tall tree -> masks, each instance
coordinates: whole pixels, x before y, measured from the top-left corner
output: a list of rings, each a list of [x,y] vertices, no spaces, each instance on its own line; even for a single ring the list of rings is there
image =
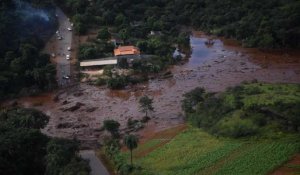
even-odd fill
[[[146,115],[147,118],[148,116],[148,112],[151,111],[153,112],[154,110],[153,103],[153,99],[152,99],[147,96],[144,96],[140,98],[139,102],[140,106],[139,106],[142,113],[143,111]]]
[[[131,166],[133,165],[132,160],[132,153],[133,149],[137,148],[138,144],[138,140],[137,136],[133,135],[126,135],[124,138],[124,143],[130,151],[131,155]]]

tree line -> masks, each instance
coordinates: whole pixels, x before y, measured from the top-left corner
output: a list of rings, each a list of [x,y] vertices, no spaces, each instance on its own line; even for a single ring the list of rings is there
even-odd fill
[[[49,117],[42,113],[33,109],[14,108],[10,109],[2,109],[0,112],[0,174],[19,175],[39,175],[43,174],[50,175],[75,175],[79,174],[84,175],[89,175],[90,168],[87,161],[82,160],[82,159],[76,155],[79,149],[79,145],[77,141],[58,138],[50,138],[42,133],[41,133],[40,129],[45,127],[49,120]]]
[[[54,6],[50,0],[44,1],[28,0],[19,2],[24,4],[20,8],[18,2],[19,1],[1,1],[0,6],[0,21],[1,25],[0,30],[0,99],[10,97],[19,94],[28,94],[35,93],[41,90],[50,89],[56,86],[55,77],[56,71],[54,65],[50,63],[50,56],[41,52],[47,39],[55,32],[56,22],[54,10]],[[49,14],[47,20],[38,15],[32,17],[29,10],[38,9],[37,11],[45,10],[45,14]]]
[[[158,31],[165,31],[166,33],[176,35],[180,25],[190,25],[198,29],[214,34],[237,39],[245,46],[250,47],[273,48],[300,48],[300,21],[300,2],[297,0],[263,0],[259,1],[251,0],[246,1],[230,0],[218,0],[214,1],[204,0],[147,0],[143,1],[131,0],[94,0],[90,1],[82,0],[67,0],[65,1],[56,1],[62,6],[72,15],[75,22],[75,27],[79,33],[85,33],[89,27],[98,26],[118,26],[123,35],[146,36],[151,30]],[[138,28],[134,29],[128,24],[141,24],[136,22],[143,22]]]

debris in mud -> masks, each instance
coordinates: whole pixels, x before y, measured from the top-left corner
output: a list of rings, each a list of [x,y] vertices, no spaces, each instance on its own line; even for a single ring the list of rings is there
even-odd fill
[[[97,109],[99,108],[97,107],[90,107],[92,108],[88,108],[87,107],[86,112],[90,112],[88,113],[93,112]]]
[[[60,109],[64,112],[69,111],[73,112],[79,109],[80,107],[86,105],[84,104],[79,102],[78,101],[75,105],[68,108],[63,109],[65,108]]]
[[[161,77],[163,79],[165,79],[173,77],[173,75],[171,71],[168,71],[164,73]]]
[[[56,126],[57,130],[58,129],[70,128],[74,125],[72,124],[67,122],[65,123],[61,123]]]
[[[84,128],[90,126],[87,124],[78,124],[80,125],[76,125],[72,127],[73,129]]]
[[[14,100],[10,102],[8,106],[13,107],[15,107],[19,105],[18,101]]]
[[[65,105],[70,103],[70,102],[66,100],[64,101],[63,101],[62,105]]]
[[[58,94],[54,96],[53,100],[54,102],[58,102],[59,100],[59,95]]]
[[[75,97],[79,97],[83,95],[83,92],[77,92],[73,94]]]

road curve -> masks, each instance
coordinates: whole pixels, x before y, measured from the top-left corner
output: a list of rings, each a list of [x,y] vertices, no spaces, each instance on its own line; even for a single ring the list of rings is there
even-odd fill
[[[79,152],[79,154],[83,159],[88,160],[89,160],[89,164],[91,168],[91,172],[90,175],[110,175],[106,168],[105,167],[102,163],[98,158],[93,150],[83,150]]]

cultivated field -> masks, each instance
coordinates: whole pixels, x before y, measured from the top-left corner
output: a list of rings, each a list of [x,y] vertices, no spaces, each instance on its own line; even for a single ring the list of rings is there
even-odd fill
[[[217,138],[197,128],[188,127],[186,130],[181,132],[175,137],[167,142],[168,137],[162,132],[143,144],[140,145],[134,152],[135,158],[134,162],[143,168],[139,174],[151,175],[152,174],[171,175],[214,174],[222,175],[226,174],[230,175],[237,174],[249,175],[256,174],[268,174],[291,158],[294,154],[298,152],[300,147],[300,142],[295,140],[296,136],[291,136],[287,139],[265,140],[238,140],[221,138]]]

